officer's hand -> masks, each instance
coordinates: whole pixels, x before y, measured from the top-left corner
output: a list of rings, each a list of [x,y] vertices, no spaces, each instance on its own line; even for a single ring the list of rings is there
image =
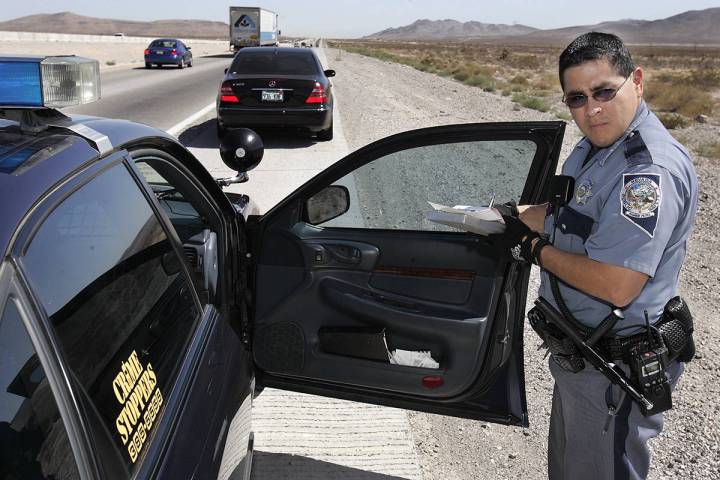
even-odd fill
[[[503,215],[503,219],[505,223],[505,231],[500,234],[489,235],[488,238],[494,244],[501,254],[508,255],[518,262],[529,263],[532,261],[532,239],[539,237],[538,233],[533,231],[524,223],[516,217]]]
[[[544,231],[544,225],[547,212],[548,203],[536,205],[523,205],[518,207],[519,211],[518,217],[532,230],[541,233]]]

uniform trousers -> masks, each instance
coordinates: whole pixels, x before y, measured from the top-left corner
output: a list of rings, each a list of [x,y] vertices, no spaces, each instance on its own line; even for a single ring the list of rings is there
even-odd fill
[[[550,358],[550,370],[555,380],[548,443],[548,474],[550,480],[599,480],[646,479],[650,463],[650,452],[647,441],[661,433],[663,426],[663,413],[644,417],[638,405],[628,397],[619,387],[612,385],[606,377],[590,365],[578,373],[572,373],[561,368]],[[666,371],[673,390],[684,369],[684,364],[676,361],[667,366]],[[629,376],[629,367],[618,360],[618,364]],[[614,414],[609,414],[609,404],[615,408]]]

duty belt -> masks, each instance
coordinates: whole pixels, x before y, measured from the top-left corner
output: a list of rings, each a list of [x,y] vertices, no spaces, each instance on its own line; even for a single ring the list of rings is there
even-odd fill
[[[605,338],[600,341],[598,346],[601,351],[608,360],[622,360],[627,361],[628,355],[629,352],[639,347],[647,346],[649,342],[647,332],[642,332],[637,334],[625,337],[621,337]]]
[[[659,340],[669,349],[670,360],[677,359],[683,362],[689,362],[694,357],[695,347],[692,335],[693,328],[692,319],[687,309],[686,319],[679,318],[666,315],[652,328],[653,336],[652,343],[657,345]],[[627,361],[631,351],[640,348],[647,348],[651,342],[646,331],[626,337],[603,338],[599,343],[599,348],[608,360],[616,360],[620,359]]]

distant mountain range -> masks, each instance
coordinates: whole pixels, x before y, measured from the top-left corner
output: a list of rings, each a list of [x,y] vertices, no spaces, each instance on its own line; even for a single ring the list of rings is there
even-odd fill
[[[477,21],[461,22],[454,20],[418,20],[407,26],[387,29],[365,37],[369,39],[403,41],[409,40],[432,41],[438,40],[459,41],[493,41],[522,44],[565,44],[580,34],[592,30],[615,33],[629,43],[694,44],[720,45],[720,7],[696,11],[689,11],[660,20],[624,20],[556,29],[542,30],[523,25],[488,24]],[[181,36],[185,38],[203,38],[224,39],[228,38],[228,25],[223,22],[199,20],[179,20],[135,21],[105,19],[82,16],[69,12],[31,15],[0,23],[0,31],[15,31],[109,35],[120,32],[130,36]]]
[[[489,37],[498,37],[522,35],[537,31],[538,29],[522,25],[487,24],[475,21],[463,22],[449,19],[443,20],[434,20],[423,19],[406,26],[395,28],[389,28],[365,37],[367,39],[402,40],[463,39]]]
[[[175,37],[192,38],[227,39],[229,34],[228,23],[200,20],[180,20],[132,21],[96,18],[83,16],[68,12],[62,12],[53,14],[39,14],[27,16],[4,22],[0,22],[0,31],[13,31],[102,35],[112,35],[116,33],[122,33],[129,36]]]
[[[471,41],[476,40],[501,41],[511,43],[533,44],[537,43],[552,44],[566,44],[580,34],[593,30],[618,34],[626,43],[699,44],[720,44],[720,8],[710,8],[698,11],[689,11],[660,20],[625,20],[606,22],[593,25],[576,26],[557,29],[541,30],[522,25],[505,25],[489,24],[473,21],[464,23],[453,20],[419,20],[407,26],[386,29],[363,38],[369,39],[403,41],[408,40],[430,41],[439,40]]]

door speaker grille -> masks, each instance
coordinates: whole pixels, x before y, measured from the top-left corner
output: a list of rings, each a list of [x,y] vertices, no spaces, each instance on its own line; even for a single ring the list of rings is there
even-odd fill
[[[255,332],[253,352],[256,360],[261,368],[270,372],[283,373],[299,373],[303,371],[305,342],[303,331],[298,324],[290,322],[282,322],[262,327]]]

